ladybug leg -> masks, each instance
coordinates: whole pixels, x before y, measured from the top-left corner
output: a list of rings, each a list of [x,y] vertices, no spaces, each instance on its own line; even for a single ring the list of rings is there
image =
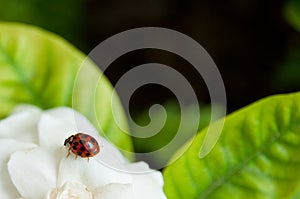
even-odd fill
[[[71,146],[68,151],[67,158],[69,157],[71,148]]]
[[[75,160],[76,160],[78,155],[76,153]]]
[[[88,164],[90,159],[88,156],[87,160],[88,158]]]

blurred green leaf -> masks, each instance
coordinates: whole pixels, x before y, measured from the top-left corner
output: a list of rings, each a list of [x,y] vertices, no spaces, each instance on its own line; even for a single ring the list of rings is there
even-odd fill
[[[300,1],[298,0],[289,0],[285,2],[284,13],[286,19],[290,25],[294,27],[297,31],[300,31]]]
[[[194,111],[197,105],[192,104],[185,107],[181,110],[180,109],[178,102],[172,101],[168,101],[162,105],[166,112],[161,109],[154,109],[151,114],[153,119],[163,121],[165,113],[166,113],[166,120],[162,128],[154,136],[148,137],[146,135],[151,135],[158,130],[156,129],[147,128],[141,133],[147,138],[140,138],[134,137],[133,140],[135,151],[142,153],[148,152],[152,152],[161,148],[169,144],[177,133],[181,123],[183,130],[184,134],[182,135],[179,143],[177,143],[162,151],[153,155],[151,159],[148,158],[147,161],[151,163],[151,165],[155,167],[160,164],[167,164],[172,156],[174,155],[174,151],[177,151],[186,141],[190,139],[201,129],[208,125],[210,121],[211,117],[210,110],[210,106],[203,106],[200,110],[200,122],[195,120],[197,117],[194,116],[195,112]],[[147,125],[151,122],[156,122],[154,121],[150,121],[148,110],[134,117],[138,125]],[[185,117],[188,122],[190,123],[182,124],[181,117]],[[193,124],[198,125],[198,131],[194,132]],[[137,130],[134,128],[132,128],[133,135]],[[153,128],[157,128],[158,125],[153,125]]]
[[[273,79],[274,83],[274,84],[277,88],[275,89],[286,90],[299,90],[300,88],[300,83],[299,79],[300,75],[300,47],[293,47],[288,53],[284,59],[279,65],[276,71],[275,70],[275,75]]]
[[[83,39],[84,21],[85,17],[84,6],[84,0],[51,0],[46,3],[40,0],[28,0],[24,1],[16,0],[0,0],[0,21],[12,21],[26,23],[38,26],[58,34],[65,38],[74,44],[82,49],[85,49],[85,44]]]
[[[274,96],[261,100],[238,111],[226,117],[225,124],[221,136],[214,148],[205,158],[199,159],[199,151],[207,129],[198,134],[191,146],[178,161],[166,168],[164,172],[165,184],[165,191],[169,199],[179,199],[184,198],[195,199],[204,198],[217,199],[234,198],[238,199],[242,198],[269,199],[295,198],[299,196],[300,182],[300,157],[299,153],[300,149],[300,93]]]
[[[99,130],[103,134],[116,145],[122,149],[131,151],[132,147],[130,137],[125,134],[118,126],[114,118],[111,104],[112,100],[115,100],[114,110],[117,115],[122,126],[127,130],[126,122],[126,118],[118,98],[116,95],[112,95],[113,89],[108,80],[104,77],[98,82],[99,76],[102,74],[95,64],[88,60],[82,63],[87,57],[71,45],[61,38],[53,34],[31,26],[11,23],[0,23],[0,118],[6,117],[9,114],[13,107],[20,103],[28,103],[36,105],[44,109],[60,106],[69,106],[74,108],[86,116]]]

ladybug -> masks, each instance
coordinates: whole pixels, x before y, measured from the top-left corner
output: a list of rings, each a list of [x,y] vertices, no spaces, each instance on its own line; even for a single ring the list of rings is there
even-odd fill
[[[93,137],[87,134],[82,133],[78,133],[76,134],[71,136],[65,140],[64,145],[64,146],[68,147],[68,153],[67,158],[70,154],[70,150],[71,151],[76,155],[75,159],[79,156],[83,158],[89,158],[94,156],[100,152],[100,148],[98,143],[96,139]]]

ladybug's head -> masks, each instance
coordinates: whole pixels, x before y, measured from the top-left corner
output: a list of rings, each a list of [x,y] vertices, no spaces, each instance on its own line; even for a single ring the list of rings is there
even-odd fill
[[[70,136],[69,138],[65,139],[64,144],[64,146],[68,146],[67,145],[72,143],[74,136],[74,135]]]

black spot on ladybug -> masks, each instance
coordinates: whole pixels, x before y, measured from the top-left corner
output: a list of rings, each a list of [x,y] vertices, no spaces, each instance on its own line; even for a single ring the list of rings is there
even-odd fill
[[[79,143],[77,141],[72,144],[76,146],[79,144]]]
[[[81,146],[80,149],[80,151],[84,152],[86,149],[84,146]]]
[[[88,151],[86,154],[87,158],[88,157],[91,155]]]
[[[77,150],[77,147],[75,146],[73,146],[73,150]]]
[[[80,142],[80,144],[84,145],[85,143],[85,141],[83,140],[78,141]]]
[[[82,154],[83,153],[79,151],[78,150],[77,155],[81,156]]]

